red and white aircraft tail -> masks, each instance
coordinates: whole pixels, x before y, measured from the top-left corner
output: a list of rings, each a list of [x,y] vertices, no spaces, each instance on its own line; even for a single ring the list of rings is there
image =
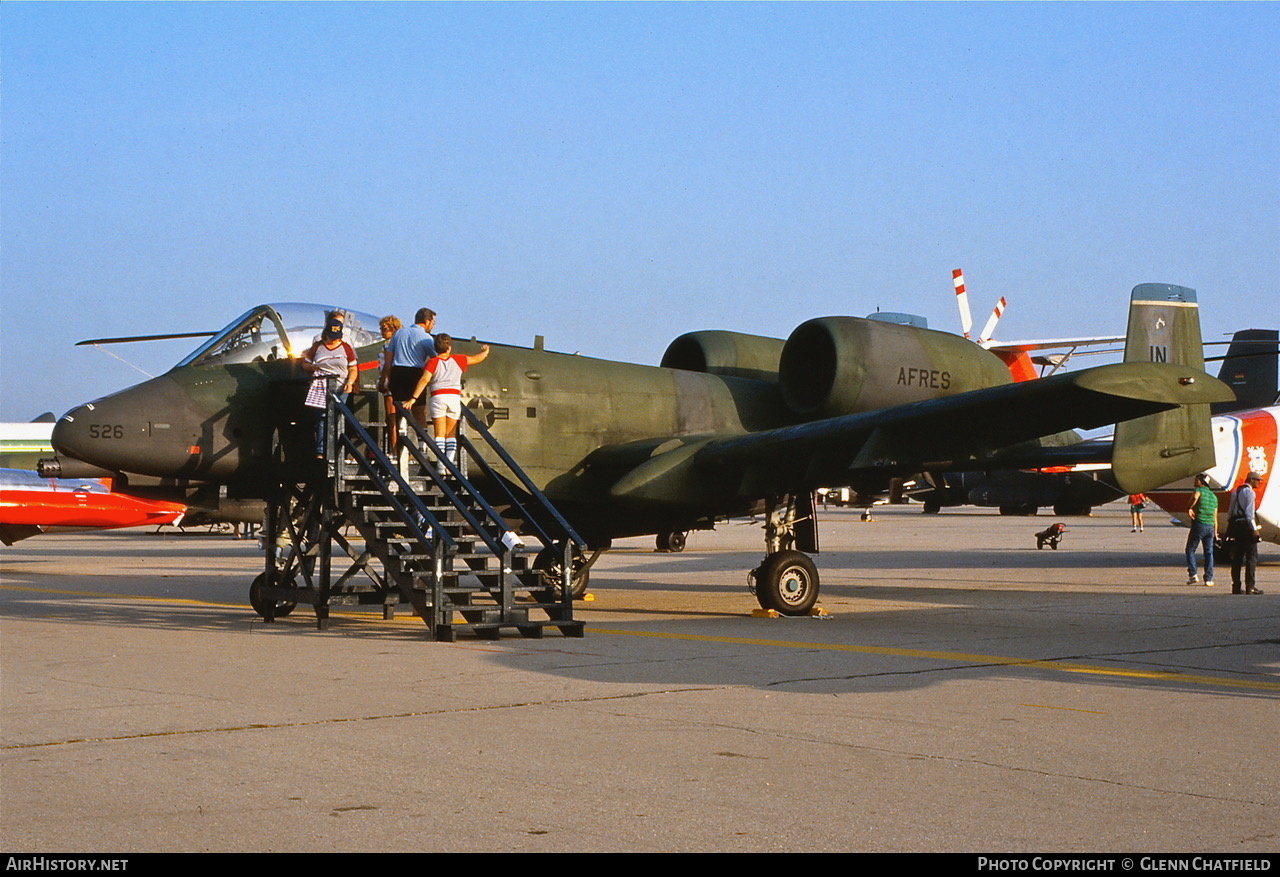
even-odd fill
[[[1045,376],[1060,369],[1080,347],[1123,343],[1126,337],[1118,336],[999,342],[993,340],[996,327],[1007,306],[1006,298],[1000,297],[984,327],[975,342],[989,350],[1005,362],[1014,380],[1023,381]],[[972,321],[963,271],[955,268],[952,273],[964,337],[971,338]],[[1032,355],[1033,351],[1064,350],[1065,353]]]

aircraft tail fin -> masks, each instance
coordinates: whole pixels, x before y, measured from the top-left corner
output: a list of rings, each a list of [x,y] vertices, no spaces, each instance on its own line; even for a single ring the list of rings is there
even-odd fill
[[[1236,402],[1214,403],[1210,410],[1214,414],[1268,407],[1276,403],[1278,389],[1277,384],[1280,371],[1280,356],[1279,352],[1280,330],[1247,329],[1235,332],[1224,356],[1218,377],[1236,393]]]
[[[1215,460],[1207,403],[1198,403],[1120,423],[1116,427],[1112,463],[1113,472],[1119,487],[1129,493],[1150,490],[1212,467]],[[1205,378],[1201,333],[1196,293],[1192,289],[1168,284],[1146,283],[1132,289],[1124,362],[1165,362],[1188,367],[1186,380]]]

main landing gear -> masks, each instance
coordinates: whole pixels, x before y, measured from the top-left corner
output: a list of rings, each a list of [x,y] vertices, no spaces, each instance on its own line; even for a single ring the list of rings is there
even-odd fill
[[[762,563],[748,574],[749,586],[762,608],[793,616],[809,615],[816,603],[819,591],[819,577],[816,567],[805,552],[818,553],[816,514],[813,493],[798,496],[772,497],[768,499],[765,529],[766,555]]]
[[[676,553],[681,552],[686,548],[687,531],[679,530],[659,532],[656,537],[656,550],[660,552],[665,552]]]

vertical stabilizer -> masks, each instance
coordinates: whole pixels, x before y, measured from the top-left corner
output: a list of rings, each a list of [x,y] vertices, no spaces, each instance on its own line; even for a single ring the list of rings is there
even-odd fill
[[[1235,332],[1222,362],[1218,377],[1236,393],[1236,402],[1214,403],[1211,407],[1212,415],[1274,406],[1280,391],[1278,386],[1280,334],[1277,330],[1246,329]]]
[[[1128,493],[1149,490],[1214,466],[1215,459],[1207,404],[1200,403],[1117,424],[1112,465],[1117,484]],[[1132,291],[1124,360],[1128,362],[1164,362],[1186,365],[1189,379],[1205,378],[1201,334],[1196,293],[1192,289],[1168,284],[1149,283],[1136,286]]]

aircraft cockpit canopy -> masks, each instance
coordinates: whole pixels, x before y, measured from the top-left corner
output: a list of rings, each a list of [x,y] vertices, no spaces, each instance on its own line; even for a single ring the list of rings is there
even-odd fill
[[[331,306],[301,303],[277,303],[257,306],[239,317],[181,361],[177,367],[193,365],[208,366],[269,361],[299,356],[310,346],[323,330],[326,313],[335,308]],[[343,308],[337,308],[343,313],[345,326],[343,340],[358,348],[379,342],[378,318],[368,314]]]

